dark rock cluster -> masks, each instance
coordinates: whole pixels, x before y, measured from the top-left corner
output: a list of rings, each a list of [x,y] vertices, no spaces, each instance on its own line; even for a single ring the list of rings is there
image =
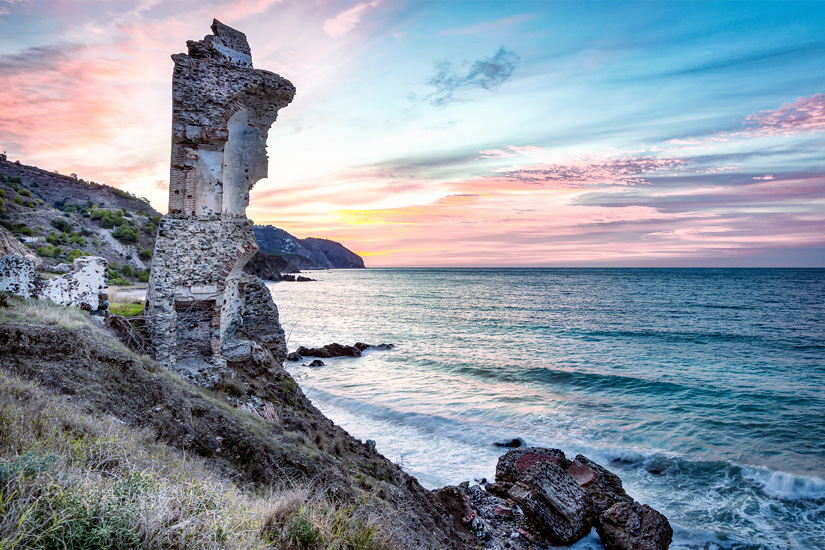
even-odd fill
[[[500,458],[497,465],[495,483],[470,486],[466,482],[456,489],[461,490],[466,507],[463,511],[462,522],[478,537],[485,541],[485,548],[534,548],[573,544],[595,529],[607,550],[666,550],[670,544],[673,532],[666,517],[648,506],[636,502],[624,491],[620,478],[583,455],[578,455],[571,461],[560,450],[530,447],[512,449]]]
[[[375,345],[358,342],[351,346],[335,343],[329,344],[319,348],[310,348],[302,346],[298,348],[295,352],[291,352],[286,358],[291,361],[299,361],[304,357],[317,357],[322,358],[345,357],[360,357],[364,351],[368,349],[385,350],[394,349],[394,344],[383,344]]]

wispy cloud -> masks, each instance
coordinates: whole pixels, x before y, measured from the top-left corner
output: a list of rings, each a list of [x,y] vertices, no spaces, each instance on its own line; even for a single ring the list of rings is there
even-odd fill
[[[383,0],[373,0],[368,2],[361,2],[350,8],[339,12],[336,16],[325,21],[323,26],[323,30],[332,37],[336,38],[344,36],[354,29],[365,15],[371,10],[379,6]]]
[[[802,97],[791,103],[786,104],[777,109],[748,115],[745,120],[757,133],[773,135],[784,135],[808,131],[813,132],[825,131],[825,95],[820,92],[809,97]]]
[[[428,100],[435,106],[443,106],[453,102],[462,100],[465,92],[475,89],[493,90],[501,85],[512,76],[520,59],[518,55],[502,46],[490,57],[477,59],[471,65],[466,63],[461,66],[457,66],[449,62],[445,62],[438,65],[436,74],[427,82],[436,90],[427,96]]]
[[[0,0],[0,16],[7,15],[11,13],[16,7],[24,6],[29,4],[29,0]]]
[[[502,176],[521,182],[544,186],[571,188],[599,185],[620,185],[629,186],[649,183],[643,176],[652,173],[683,168],[687,163],[687,159],[677,158],[659,158],[651,156],[636,156],[611,159],[599,162],[588,162],[571,165],[550,164],[503,172]]]

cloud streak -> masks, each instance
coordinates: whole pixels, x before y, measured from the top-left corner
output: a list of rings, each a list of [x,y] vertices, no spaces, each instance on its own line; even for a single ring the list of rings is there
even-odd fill
[[[383,0],[374,0],[369,2],[361,2],[350,8],[339,12],[336,16],[325,21],[323,29],[327,34],[334,38],[338,38],[344,36],[354,29],[360,22],[363,17],[371,10],[379,6]]]

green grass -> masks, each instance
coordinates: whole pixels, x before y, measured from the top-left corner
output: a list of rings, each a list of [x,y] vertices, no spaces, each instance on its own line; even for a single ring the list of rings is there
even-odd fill
[[[131,302],[112,302],[109,306],[109,312],[115,315],[118,315],[126,317],[138,316],[143,314],[144,310],[144,303],[142,302],[135,303]]]

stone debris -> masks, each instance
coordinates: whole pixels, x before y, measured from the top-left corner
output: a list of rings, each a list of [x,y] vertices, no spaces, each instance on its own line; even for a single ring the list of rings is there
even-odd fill
[[[66,273],[53,278],[41,279],[35,271],[35,262],[14,253],[0,258],[0,292],[8,292],[26,299],[48,299],[55,303],[82,308],[96,314],[102,314],[108,307],[108,285],[107,278],[108,264],[104,258],[87,256],[75,259],[72,268]]]
[[[172,148],[168,214],[160,220],[147,296],[146,314],[157,361],[203,384],[215,383],[227,362],[283,360],[287,353],[284,333],[278,321],[277,309],[266,286],[254,275],[242,273],[244,267],[257,251],[252,222],[246,216],[250,189],[258,180],[267,176],[266,138],[279,110],[290,103],[296,90],[289,81],[271,72],[253,68],[250,47],[244,34],[215,20],[210,34],[201,41],[187,41],[188,54],[174,54]]]

